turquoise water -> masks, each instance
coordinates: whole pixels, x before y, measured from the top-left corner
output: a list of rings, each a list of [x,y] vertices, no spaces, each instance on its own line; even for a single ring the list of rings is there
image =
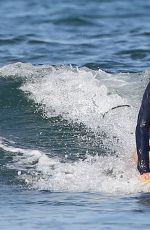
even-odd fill
[[[134,133],[141,97],[150,77],[149,66],[149,41],[150,31],[149,16],[150,2],[136,0],[123,2],[118,0],[96,1],[77,0],[73,2],[65,0],[58,1],[46,0],[14,1],[6,0],[1,2],[0,13],[0,150],[0,228],[5,229],[106,229],[148,229],[150,224],[149,217],[149,194],[150,188],[149,184],[140,182],[135,165],[132,161],[132,153],[135,148],[135,138]]]

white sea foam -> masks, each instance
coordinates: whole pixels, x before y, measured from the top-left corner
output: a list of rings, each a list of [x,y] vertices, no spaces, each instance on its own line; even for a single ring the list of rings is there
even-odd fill
[[[81,69],[70,67],[35,66],[30,64],[16,63],[16,64],[5,66],[0,69],[0,75],[4,77],[10,76],[14,78],[21,78],[24,82],[20,89],[27,93],[27,97],[31,99],[42,107],[43,111],[43,114],[49,117],[60,115],[65,119],[76,122],[82,122],[89,128],[96,132],[100,130],[105,132],[112,142],[115,142],[113,137],[121,143],[124,142],[125,144],[121,144],[121,149],[125,147],[129,149],[133,146],[134,138],[133,131],[135,127],[136,116],[135,109],[132,105],[129,95],[120,96],[119,87],[124,90],[126,85],[129,85],[124,76],[114,75],[108,74],[101,70],[97,71],[81,68]],[[127,76],[127,80],[132,77]],[[131,107],[124,107],[127,105]]]
[[[16,148],[10,145],[4,143],[1,138],[0,147],[5,151],[16,153],[14,160],[8,168],[14,167],[18,172],[18,178],[25,181],[28,186],[33,189],[44,190],[56,191],[63,192],[61,191],[84,192],[98,192],[115,194],[117,193],[124,194],[150,191],[150,187],[147,183],[142,183],[138,178],[138,174],[130,159],[125,157],[108,156],[102,157],[98,156],[92,157],[88,156],[86,160],[72,163],[70,162],[62,163],[59,159],[55,158],[51,158],[45,153],[38,150],[24,149],[20,148]],[[23,153],[19,155],[18,153]]]
[[[130,135],[135,125],[134,120],[133,112],[134,108],[128,102],[127,98],[119,96],[116,92],[110,93],[110,92],[106,85],[103,84],[104,80],[108,78],[112,81],[112,76],[102,71],[90,71],[86,69],[78,69],[62,67],[58,68],[49,69],[45,69],[46,73],[42,74],[42,68],[35,71],[35,67],[29,66],[29,70],[26,72],[27,76],[31,76],[32,71],[32,79],[28,80],[21,86],[21,90],[28,93],[27,96],[36,103],[40,105],[43,110],[43,114],[49,117],[61,115],[65,119],[76,122],[82,122],[89,128],[96,132],[99,130],[104,131],[111,140],[115,136],[119,140],[126,143],[125,148],[130,145],[129,140],[133,140],[133,135]],[[37,78],[37,72],[41,74]],[[30,75],[27,74],[30,69]],[[125,141],[125,136],[127,138]],[[123,148],[123,145],[120,147]],[[21,70],[21,74],[23,73]]]
[[[131,76],[127,75],[127,79],[123,76],[108,74],[102,71],[92,71],[84,68],[80,69],[69,67],[35,66],[28,64],[17,63],[13,65],[6,66],[0,69],[0,75],[4,77],[10,76],[14,78],[22,78],[23,82],[20,88],[26,95],[30,99],[35,103],[39,104],[43,111],[44,116],[50,117],[60,115],[65,119],[75,122],[83,123],[94,132],[105,132],[109,142],[103,140],[103,144],[109,145],[109,148],[113,150],[115,149],[116,155],[112,156],[87,157],[86,161],[80,161],[72,163],[62,163],[57,159],[52,159],[46,154],[37,150],[27,150],[15,148],[1,144],[1,148],[7,151],[24,154],[22,156],[15,155],[13,164],[19,171],[19,177],[23,179],[32,187],[38,189],[45,189],[57,191],[79,191],[126,192],[134,192],[147,191],[148,186],[140,183],[137,177],[138,173],[131,163],[131,151],[134,149],[135,143],[134,131],[136,122],[137,110],[131,100],[133,98],[135,103],[138,94],[139,86],[137,88],[136,81],[132,80],[128,81]],[[28,173],[20,173],[22,169],[26,171],[26,168],[30,168]],[[134,95],[131,89],[133,84],[135,88]],[[26,167],[29,163],[30,167]]]

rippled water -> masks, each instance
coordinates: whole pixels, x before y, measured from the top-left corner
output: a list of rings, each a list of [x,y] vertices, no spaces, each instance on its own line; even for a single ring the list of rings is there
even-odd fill
[[[21,190],[11,189],[6,187],[2,187],[0,205],[4,207],[5,205],[5,212],[0,208],[0,221],[2,229],[26,229],[24,228],[33,229],[77,229],[75,228],[84,229],[94,228],[97,229],[120,229],[120,225],[124,229],[128,229],[132,226],[133,229],[141,229],[139,228],[149,229],[149,194],[127,197],[105,197],[100,194],[96,193],[52,193]]]
[[[108,229],[149,229],[149,194],[150,188],[149,184],[140,182],[136,168],[132,160],[132,153],[135,148],[135,138],[134,133],[139,106],[143,91],[150,79],[149,64],[149,44],[150,28],[149,19],[150,1],[135,0],[131,1],[109,0],[102,1],[78,0],[72,2],[65,0],[56,1],[50,0],[20,0],[2,0],[0,10],[0,141],[0,229],[7,229]]]
[[[60,64],[74,64],[80,66],[87,66],[93,69],[98,68],[110,71],[119,72],[143,71],[149,67],[150,56],[149,53],[149,43],[150,30],[149,17],[150,1],[133,0],[132,2],[128,1],[111,0],[107,1],[89,1],[85,0],[77,1],[58,0],[30,1],[22,1],[16,0],[14,1],[1,1],[0,16],[1,25],[0,26],[0,62],[2,66],[7,63],[20,61],[25,62],[31,62],[37,64],[41,64],[46,63],[55,65]]]

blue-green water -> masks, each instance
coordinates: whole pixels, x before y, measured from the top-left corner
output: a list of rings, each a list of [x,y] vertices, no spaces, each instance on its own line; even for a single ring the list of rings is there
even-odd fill
[[[144,89],[150,79],[149,64],[150,27],[149,19],[150,2],[137,0],[129,1],[111,0],[103,1],[77,0],[72,2],[65,0],[55,1],[21,0],[2,0],[0,10],[0,134],[0,229],[7,229],[105,229],[149,229],[150,192],[150,184],[142,183],[139,179],[136,167],[132,161],[132,153],[135,148],[135,140],[134,133],[138,110]]]

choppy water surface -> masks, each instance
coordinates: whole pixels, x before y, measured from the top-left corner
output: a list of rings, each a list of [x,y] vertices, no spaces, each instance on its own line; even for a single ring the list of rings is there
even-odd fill
[[[135,195],[125,197],[108,196],[107,198],[101,194],[97,193],[55,193],[21,190],[17,190],[12,188],[2,187],[0,205],[5,208],[0,209],[0,221],[3,229],[52,229],[77,229],[75,228],[84,229],[89,229],[94,227],[96,229],[119,229],[121,225],[123,229],[128,229],[132,226],[133,229],[141,229],[139,228],[149,229],[149,195],[147,194],[135,196]]]
[[[0,19],[1,23],[0,28],[0,60],[1,66],[7,63],[22,61],[40,64],[46,63],[55,65],[60,64],[74,64],[80,66],[87,66],[91,68],[99,68],[111,71],[135,72],[144,70],[148,68],[150,59],[149,48],[150,44],[149,33],[150,30],[149,17],[150,2],[148,0],[142,1],[138,0],[128,1],[111,0],[101,1],[93,0],[95,1],[85,0],[77,1],[59,0],[30,1],[18,0],[13,1],[7,0],[1,0]]]
[[[33,1],[14,1],[6,0],[1,2],[0,13],[0,149],[0,229],[7,229],[101,229],[131,229],[149,229],[149,197],[150,185],[139,181],[138,173],[132,159],[132,153],[135,148],[135,138],[134,133],[141,97],[150,77],[149,66],[149,38],[150,32],[149,17],[150,1],[131,1],[74,1]]]

